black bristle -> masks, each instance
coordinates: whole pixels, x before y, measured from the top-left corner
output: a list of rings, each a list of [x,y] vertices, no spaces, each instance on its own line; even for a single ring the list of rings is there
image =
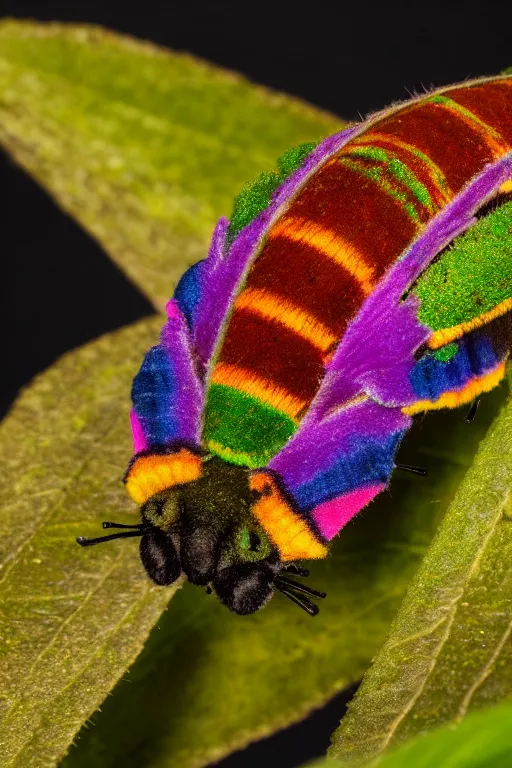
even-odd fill
[[[399,463],[395,463],[395,468],[412,473],[418,475],[423,476],[427,476],[427,471],[425,468],[421,467],[404,464]]]

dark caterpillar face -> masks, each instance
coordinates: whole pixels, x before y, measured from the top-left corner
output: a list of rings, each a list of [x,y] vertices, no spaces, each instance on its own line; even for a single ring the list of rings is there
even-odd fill
[[[140,557],[148,576],[159,586],[170,586],[184,573],[190,582],[216,594],[220,601],[232,611],[241,615],[254,613],[266,604],[276,589],[313,616],[319,611],[307,596],[325,597],[325,594],[290,580],[285,574],[308,576],[307,571],[292,563],[283,564],[276,548],[253,514],[254,504],[263,497],[267,498],[272,489],[264,484],[260,490],[250,489],[249,474],[246,469],[230,465],[216,458],[204,462],[204,470],[199,478],[153,495],[141,508],[142,523],[134,525],[105,522],[103,528],[128,529],[94,539],[80,537],[76,540],[84,547],[119,538],[140,537]]]
[[[206,464],[204,476],[194,483],[158,494],[149,500],[141,509],[144,529],[140,546],[141,559],[150,578],[159,585],[171,585],[183,571],[190,582],[214,591],[222,603],[238,614],[250,614],[262,607],[272,597],[275,577],[281,572],[282,565],[277,551],[262,528],[252,516],[250,508],[253,500],[248,484],[246,471],[213,459]]]

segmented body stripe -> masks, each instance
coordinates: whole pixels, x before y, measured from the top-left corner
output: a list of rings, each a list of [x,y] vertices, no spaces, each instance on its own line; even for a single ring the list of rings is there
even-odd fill
[[[449,202],[477,172],[508,150],[512,137],[511,118],[505,135],[501,115],[512,115],[512,88],[502,82],[447,89],[386,113],[371,122],[369,129],[351,140],[310,178],[268,233],[265,244],[251,268],[236,301],[214,369],[212,381],[216,381],[217,367],[230,366],[229,385],[244,391],[245,382],[257,378],[265,402],[278,410],[287,392],[294,403],[303,402],[303,408],[292,412],[297,420],[308,407],[323,378],[325,358],[319,355],[330,337],[332,349],[376,283],[436,213]],[[469,104],[471,90],[479,90],[478,110]],[[237,426],[233,422],[230,450],[237,450]],[[279,301],[287,309],[280,317]],[[254,317],[258,315],[260,323],[256,333]],[[491,106],[485,106],[488,91]],[[320,335],[310,332],[316,326]]]
[[[275,387],[277,391],[286,391],[295,399],[308,403],[313,396],[324,373],[324,355],[316,346],[295,331],[277,322],[265,319],[254,313],[238,309],[233,312],[228,333],[224,345],[220,363],[238,367],[242,370],[251,372],[259,379],[266,381],[269,389]],[[240,376],[240,384],[244,379],[245,374]],[[275,403],[271,402],[274,407],[278,407]],[[265,362],[261,364],[263,357]]]
[[[434,163],[441,169],[453,194],[460,191],[467,181],[495,158],[495,153],[486,140],[484,133],[476,123],[471,124],[459,114],[431,101],[423,101],[411,106],[410,110],[390,116],[378,124],[379,132],[393,135],[410,143],[429,156]]]
[[[445,178],[439,167],[423,152],[407,142],[391,134],[387,135],[376,131],[369,130],[363,134],[360,141],[358,137],[350,143],[356,147],[360,145],[364,146],[368,144],[376,148],[382,147],[393,152],[395,157],[411,168],[418,179],[426,185],[432,197],[436,207],[440,207],[448,202],[452,195]]]
[[[240,294],[235,303],[235,309],[244,309],[249,312],[253,312],[269,320],[276,321],[299,334],[302,338],[306,339],[323,352],[327,352],[337,340],[336,335],[325,325],[317,320],[316,317],[296,304],[274,292],[249,288]]]
[[[340,237],[335,230],[303,217],[285,216],[275,225],[270,234],[271,240],[282,236],[290,243],[295,242],[311,246],[322,256],[331,259],[343,267],[359,284],[364,294],[369,294],[374,286],[375,272],[374,268],[366,263],[363,254],[354,249],[350,242]]]
[[[438,95],[430,97],[429,101],[446,109],[452,113],[460,117],[471,129],[475,130],[479,129],[481,135],[484,139],[487,145],[494,154],[495,159],[497,159],[508,150],[508,145],[501,135],[488,124],[483,121],[476,115],[450,98],[444,95]]]
[[[451,100],[465,107],[474,115],[487,124],[493,127],[507,142],[512,144],[512,102],[511,98],[512,84],[512,78],[476,85],[470,88],[457,86],[449,91],[449,96]]]
[[[220,362],[215,368],[212,378],[212,383],[227,386],[257,398],[277,410],[293,418],[305,407],[307,400],[295,397],[286,390],[275,386],[263,377],[258,376],[249,370],[237,365],[228,365]]]

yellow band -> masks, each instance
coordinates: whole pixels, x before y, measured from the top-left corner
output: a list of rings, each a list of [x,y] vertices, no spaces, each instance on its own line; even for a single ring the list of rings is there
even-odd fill
[[[316,538],[304,519],[299,516],[290,506],[283,497],[271,475],[265,472],[258,472],[251,475],[250,480],[250,488],[262,494],[252,507],[252,511],[258,521],[278,550],[282,561],[287,561],[299,559],[315,559],[324,558],[328,552],[327,548]]]
[[[402,407],[402,412],[410,416],[429,410],[436,410],[446,408],[455,408],[461,405],[469,403],[479,395],[495,388],[506,375],[505,361],[497,366],[497,368],[486,374],[471,379],[462,389],[443,393],[436,401],[426,400],[421,400],[409,406]]]
[[[174,486],[184,484],[196,480],[201,476],[202,464],[201,458],[185,448],[183,448],[175,453],[146,455],[136,458],[128,472],[125,482],[129,495],[139,505],[144,503],[155,494]]]

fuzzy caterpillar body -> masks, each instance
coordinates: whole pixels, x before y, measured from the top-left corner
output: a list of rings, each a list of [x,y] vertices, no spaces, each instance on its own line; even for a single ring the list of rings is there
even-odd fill
[[[250,613],[265,604],[276,587],[297,597],[296,587],[284,586],[282,573],[296,560],[326,557],[329,542],[351,518],[389,484],[396,451],[415,414],[430,409],[457,406],[496,386],[503,377],[512,335],[512,76],[499,76],[444,88],[392,107],[315,145],[300,146],[278,160],[278,170],[247,187],[236,200],[231,222],[221,218],[215,230],[208,258],[190,268],[177,286],[159,344],[149,351],[134,381],[132,421],[135,453],[126,476],[128,492],[142,506],[141,555],[148,574],[158,583],[170,583],[183,571],[193,583],[210,586],[224,603],[237,613]]]

